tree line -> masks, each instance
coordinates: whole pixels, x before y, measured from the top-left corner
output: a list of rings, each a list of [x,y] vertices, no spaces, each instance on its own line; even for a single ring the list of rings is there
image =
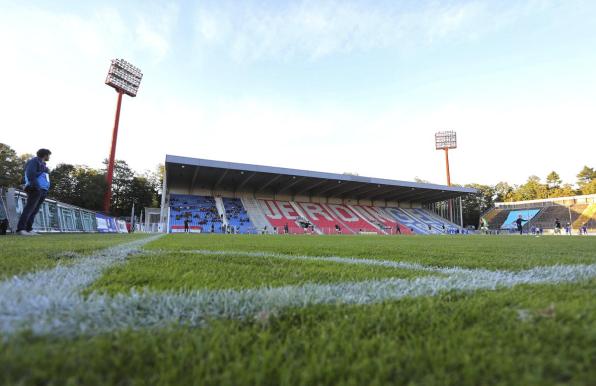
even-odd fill
[[[48,195],[52,198],[73,205],[97,211],[102,211],[104,193],[106,189],[106,180],[107,160],[105,160],[103,168],[98,169],[82,165],[75,165],[63,163],[57,165],[50,173],[51,185]],[[164,170],[162,165],[158,166],[156,170],[138,173],[131,169],[125,161],[118,159],[115,163],[112,190],[111,208],[114,215],[119,216],[130,216],[134,203],[135,213],[138,216],[144,207],[159,207],[161,199],[161,190]],[[0,143],[0,186],[9,187],[19,187],[23,182],[23,172],[25,164],[32,156],[31,154],[18,155],[10,146]]]

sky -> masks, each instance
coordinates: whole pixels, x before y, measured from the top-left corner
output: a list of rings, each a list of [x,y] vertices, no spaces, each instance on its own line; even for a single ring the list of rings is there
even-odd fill
[[[0,1],[0,71],[2,75],[0,98],[0,140],[21,153],[33,153],[40,147],[52,149],[51,167],[63,162],[98,167],[108,156],[116,104],[116,92],[104,83],[111,58],[122,58],[141,68],[144,75],[137,98],[124,97],[116,155],[139,171],[155,168],[169,154],[201,158],[405,180],[419,179],[445,184],[444,154],[434,149],[434,132],[454,129],[458,136],[458,148],[450,152],[452,182],[457,184],[507,182],[521,184],[531,175],[545,176],[553,169],[572,184],[583,165],[596,166],[596,0],[464,1],[327,1],[95,1]]]

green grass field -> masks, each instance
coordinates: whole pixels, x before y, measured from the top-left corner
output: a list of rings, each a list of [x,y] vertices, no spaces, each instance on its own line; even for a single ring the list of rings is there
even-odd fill
[[[377,236],[314,236],[170,235],[150,240],[140,236],[79,235],[51,235],[24,239],[0,238],[0,385],[14,385],[359,385],[596,385],[596,237],[438,236],[385,237]],[[113,252],[100,254],[101,247],[116,246]],[[29,283],[20,279],[31,272]]]

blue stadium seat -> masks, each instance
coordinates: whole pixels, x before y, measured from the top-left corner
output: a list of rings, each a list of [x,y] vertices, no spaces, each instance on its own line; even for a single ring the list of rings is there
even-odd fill
[[[210,233],[212,230],[216,233],[221,233],[222,220],[217,210],[214,198],[210,197],[190,195],[170,194],[170,228],[171,232],[177,232],[184,231],[184,223],[185,219],[189,219],[189,228],[194,232]]]
[[[222,200],[223,202],[227,220],[229,225],[233,227],[237,231],[235,232],[243,234],[250,233],[256,233],[255,228],[251,222],[245,209],[240,199],[236,198],[223,198]]]

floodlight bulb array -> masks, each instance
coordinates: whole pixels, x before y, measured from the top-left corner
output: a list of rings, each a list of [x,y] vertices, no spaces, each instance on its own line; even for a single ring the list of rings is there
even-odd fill
[[[449,130],[451,131],[443,131],[435,133],[435,144],[437,150],[446,149],[453,149],[457,148],[457,136],[455,131]]]
[[[113,59],[105,83],[110,86],[115,88],[117,90],[133,97],[137,94],[143,74],[139,68],[122,59]]]

